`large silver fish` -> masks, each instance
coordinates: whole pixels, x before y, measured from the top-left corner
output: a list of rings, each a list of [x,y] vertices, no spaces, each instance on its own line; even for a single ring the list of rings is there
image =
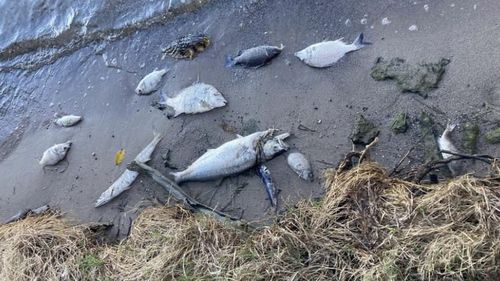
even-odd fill
[[[343,38],[338,39],[334,41],[326,41],[314,44],[309,46],[302,50],[295,53],[295,56],[305,63],[310,66],[319,68],[323,68],[331,66],[341,59],[345,54],[358,50],[362,48],[368,44],[368,43],[363,42],[363,34],[361,33],[351,44],[347,44],[343,42]]]
[[[127,169],[107,190],[100,195],[96,202],[95,207],[99,207],[109,202],[116,197],[125,191],[128,190],[139,174],[138,172],[132,171]],[[140,162],[144,163],[149,161],[153,152],[155,148],[162,138],[161,134],[155,133],[152,141],[136,156],[134,160]]]
[[[242,172],[254,166],[260,161],[270,160],[279,153],[288,149],[288,145],[283,141],[289,136],[288,132],[272,138],[276,130],[270,129],[268,130],[254,133],[244,137],[239,137],[223,144],[217,148],[209,150],[190,165],[186,170],[173,173],[174,179],[177,183],[188,181],[201,181],[210,180],[235,174]]]
[[[198,82],[184,89],[173,97],[168,97],[164,96],[164,101],[159,103],[160,106],[167,106],[173,109],[173,114],[169,113],[169,117],[176,117],[181,114],[193,114],[206,112],[216,108],[225,106],[227,102],[223,96],[214,86],[207,84]]]

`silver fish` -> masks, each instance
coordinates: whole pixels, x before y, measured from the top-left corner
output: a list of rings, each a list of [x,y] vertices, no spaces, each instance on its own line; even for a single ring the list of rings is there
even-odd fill
[[[223,96],[214,86],[207,84],[198,82],[184,89],[174,97],[164,97],[164,101],[159,103],[159,105],[167,106],[173,108],[174,112],[173,114],[169,114],[169,117],[176,117],[182,114],[193,114],[206,112],[216,108],[225,106],[227,102]]]
[[[338,39],[334,41],[326,41],[314,44],[309,46],[302,50],[295,53],[295,56],[305,63],[310,66],[319,68],[323,68],[331,66],[341,59],[345,54],[358,50],[366,46],[368,43],[363,42],[363,34],[361,33],[351,44],[347,44],[343,42],[343,38]]]
[[[99,207],[109,202],[116,197],[122,193],[130,188],[130,186],[135,180],[140,173],[126,169],[118,179],[104,192],[100,196],[95,203],[95,207]],[[161,134],[155,133],[152,141],[135,157],[135,161],[144,163],[149,161],[153,152],[155,148],[162,138]]]
[[[139,83],[135,90],[135,92],[139,95],[145,95],[150,93],[156,90],[158,86],[161,81],[162,77],[166,74],[168,70],[164,69],[160,70],[156,70],[146,75]]]
[[[6,224],[20,220],[24,219],[25,218],[30,214],[39,215],[48,211],[49,209],[50,211],[50,206],[48,205],[44,205],[35,209],[24,209],[20,211],[20,212],[6,220],[5,223]]]
[[[290,168],[301,178],[307,181],[313,181],[313,173],[309,162],[303,154],[296,152],[292,153],[290,153],[287,158],[287,162]]]
[[[72,143],[71,141],[67,141],[67,142],[59,144],[57,144],[45,150],[39,163],[42,167],[46,166],[55,165],[59,162],[64,159],[67,153],[71,147]]]
[[[459,151],[458,150],[452,142],[450,136],[453,131],[456,127],[456,124],[452,124],[448,123],[445,130],[444,130],[442,134],[438,139],[438,145],[440,150],[445,150],[454,153],[458,153]],[[454,161],[447,164],[448,167],[452,173],[453,175],[457,175],[460,171],[461,167],[460,163],[458,161]],[[441,154],[443,158],[445,160],[449,158],[454,156],[454,155],[447,153],[442,152]]]
[[[186,169],[183,171],[171,173],[177,183],[188,181],[202,181],[214,179],[239,173],[244,171],[252,167],[260,161],[270,160],[280,152],[287,150],[288,146],[283,140],[289,136],[288,133],[279,135],[273,138],[272,137],[277,130],[272,129],[254,133],[244,137],[239,137],[223,144],[217,148],[209,150],[195,161]],[[266,150],[266,144],[270,142],[273,144],[268,145]]]
[[[65,127],[70,127],[78,123],[82,120],[82,118],[81,116],[71,115],[66,115],[61,117],[60,117],[55,120],[54,119],[54,123],[60,126]]]
[[[260,164],[262,165],[259,165],[257,170],[260,177],[265,187],[272,206],[277,206],[276,188],[272,180],[271,174],[268,168],[264,164]]]
[[[245,67],[250,67],[257,68],[263,66],[269,62],[274,58],[280,54],[284,48],[284,46],[282,43],[280,47],[264,45],[255,47],[241,51],[239,51],[237,56],[235,57],[228,56],[226,62],[226,67],[230,67],[238,65]]]

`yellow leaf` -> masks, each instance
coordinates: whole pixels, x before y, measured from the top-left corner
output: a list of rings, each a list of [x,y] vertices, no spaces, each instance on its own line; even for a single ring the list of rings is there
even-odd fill
[[[115,155],[115,165],[119,165],[123,162],[126,152],[124,149],[120,149],[122,150],[117,151]]]

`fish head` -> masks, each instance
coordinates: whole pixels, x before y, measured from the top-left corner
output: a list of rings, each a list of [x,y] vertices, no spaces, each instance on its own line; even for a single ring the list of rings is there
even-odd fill
[[[263,152],[266,159],[267,160],[269,160],[276,156],[276,155],[289,149],[289,145],[283,141],[291,134],[287,133],[285,133],[277,136],[265,142],[263,148]]]
[[[145,91],[144,86],[141,82],[141,84],[139,84],[135,90],[135,91],[138,95],[142,95]]]
[[[312,182],[314,177],[313,176],[313,172],[310,170],[303,170],[302,172],[301,170],[299,177],[307,181]]]

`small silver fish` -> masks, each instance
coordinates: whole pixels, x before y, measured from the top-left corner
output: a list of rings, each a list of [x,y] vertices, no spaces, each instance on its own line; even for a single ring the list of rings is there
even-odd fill
[[[295,56],[305,63],[310,66],[319,68],[323,68],[331,66],[341,59],[345,54],[358,50],[364,47],[368,44],[363,41],[363,32],[350,44],[343,43],[343,38],[338,39],[334,41],[326,41],[314,44],[309,46],[302,50],[295,53]]]
[[[177,117],[181,114],[193,114],[206,112],[216,108],[225,106],[227,102],[221,93],[213,86],[208,84],[198,82],[182,90],[175,97],[168,97],[164,96],[164,101],[159,103],[159,105],[167,106],[173,108],[174,113],[167,116]]]
[[[156,70],[146,75],[139,83],[135,90],[135,92],[139,95],[145,95],[149,94],[157,89],[158,86],[161,81],[162,77],[166,74],[168,70],[164,69],[160,70]]]
[[[70,127],[78,123],[82,120],[82,118],[81,116],[71,115],[65,115],[54,120],[54,123],[60,126],[65,127]]]
[[[287,158],[287,162],[290,168],[301,178],[307,181],[313,181],[313,173],[309,162],[303,154],[296,152],[292,153],[290,153]]]
[[[440,150],[445,150],[454,153],[459,153],[458,149],[454,145],[451,140],[451,134],[456,127],[456,124],[452,124],[448,123],[445,129],[442,134],[438,139],[438,145]],[[459,161],[453,161],[447,164],[448,167],[454,176],[458,175],[461,169],[461,165]],[[443,158],[445,160],[449,158],[454,156],[454,155],[447,153],[442,152],[441,154]]]
[[[249,67],[258,68],[266,64],[281,53],[285,46],[282,43],[280,47],[264,45],[255,47],[241,51],[239,51],[237,56],[235,57],[228,56],[226,62],[226,67],[230,67],[238,65],[245,67]]]
[[[259,165],[257,170],[260,177],[264,185],[269,198],[272,206],[277,206],[276,188],[272,180],[271,174],[268,168],[264,164],[260,164],[262,165]]]
[[[67,141],[67,142],[59,144],[57,144],[45,150],[39,163],[42,167],[53,165],[55,165],[59,162],[64,159],[67,153],[71,147],[72,143],[71,141]]]
[[[288,149],[288,145],[282,140],[290,134],[284,134],[271,138],[276,130],[271,129],[254,133],[244,137],[239,137],[231,141],[225,143],[214,149],[210,149],[204,154],[191,164],[188,168],[183,171],[172,173],[177,183],[188,181],[201,181],[210,180],[235,174],[242,172],[252,167],[257,164],[260,159],[262,161],[271,159],[279,153]],[[267,145],[268,149],[265,148],[268,142],[272,142],[272,145]],[[275,139],[280,138],[280,141]]]
[[[95,203],[95,207],[99,207],[109,202],[116,197],[122,193],[130,188],[130,186],[135,180],[140,173],[126,169],[118,179],[104,192],[100,196]],[[135,161],[144,163],[149,161],[153,152],[155,148],[162,138],[161,134],[155,133],[152,141],[135,157]]]

